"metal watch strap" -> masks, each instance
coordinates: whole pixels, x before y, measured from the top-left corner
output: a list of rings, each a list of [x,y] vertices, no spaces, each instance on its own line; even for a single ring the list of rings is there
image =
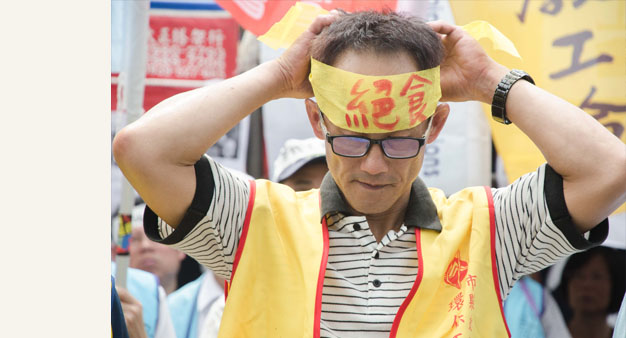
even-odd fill
[[[508,94],[511,88],[518,80],[523,79],[533,84],[534,82],[530,75],[521,70],[514,69],[505,75],[505,76],[499,83],[495,91],[492,102],[491,108],[492,114],[492,118],[497,121],[504,124],[509,124],[512,122],[507,117],[505,106]]]

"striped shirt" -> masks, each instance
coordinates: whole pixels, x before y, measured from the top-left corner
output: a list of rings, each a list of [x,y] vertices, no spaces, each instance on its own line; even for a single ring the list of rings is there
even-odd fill
[[[418,271],[415,231],[415,227],[403,225],[398,231],[390,230],[380,242],[376,241],[364,216],[351,216],[336,212],[327,215],[329,235],[329,253],[322,298],[321,337],[384,337],[389,332],[398,309],[412,287]],[[554,211],[544,193],[544,184],[555,181],[558,187],[562,179],[546,164],[522,177],[508,187],[492,189],[496,222],[496,260],[501,295],[505,298],[513,284],[522,276],[540,270],[573,253],[596,244],[588,241],[573,230],[573,224],[555,224],[550,216]],[[197,163],[205,162],[203,171],[196,165],[197,187],[213,179],[214,187],[212,196],[202,203],[209,203],[208,210],[195,224],[182,223],[175,230],[154,215],[144,219],[147,234],[163,243],[172,245],[188,254],[223,278],[230,279],[233,261],[244,222],[249,193],[249,183],[238,178],[212,160],[205,158]],[[556,210],[560,215],[568,212],[562,210]]]

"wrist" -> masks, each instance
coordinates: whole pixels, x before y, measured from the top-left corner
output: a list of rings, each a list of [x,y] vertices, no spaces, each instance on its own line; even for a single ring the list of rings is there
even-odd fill
[[[512,90],[514,85],[520,80],[524,80],[534,84],[532,77],[524,71],[516,69],[513,69],[505,75],[499,83],[493,97],[493,100],[491,106],[492,115],[493,119],[500,123],[507,124],[513,123],[508,119],[506,108],[509,94]]]
[[[478,96],[480,101],[487,104],[491,105],[493,100],[494,95],[497,87],[500,82],[506,75],[510,71],[507,67],[497,64],[496,66],[489,69],[484,72],[480,79],[483,80],[478,84],[479,92]]]
[[[282,67],[280,63],[277,59],[275,59],[259,65],[260,78],[264,80],[261,84],[260,82],[261,88],[265,88],[265,91],[268,96],[268,101],[283,98],[287,96],[286,93],[288,92],[289,84]]]

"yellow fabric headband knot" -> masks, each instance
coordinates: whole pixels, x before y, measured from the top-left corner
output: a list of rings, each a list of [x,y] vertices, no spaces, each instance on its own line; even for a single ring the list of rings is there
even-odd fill
[[[408,129],[418,125],[433,114],[441,94],[439,82],[439,67],[420,71],[394,75],[382,76],[370,76],[353,73],[330,66],[311,58],[311,71],[309,78],[319,107],[333,124],[341,128],[357,132],[368,133],[387,133],[393,131]]]

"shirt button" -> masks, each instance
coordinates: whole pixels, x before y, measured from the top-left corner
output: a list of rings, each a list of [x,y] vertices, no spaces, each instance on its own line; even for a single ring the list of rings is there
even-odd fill
[[[378,259],[379,257],[379,252],[377,252],[374,256],[375,259]]]
[[[382,283],[381,282],[381,281],[377,279],[373,281],[374,288],[375,287],[377,288],[380,287]]]
[[[361,226],[357,223],[356,225],[355,223],[353,227],[354,231],[359,231],[361,230]]]

